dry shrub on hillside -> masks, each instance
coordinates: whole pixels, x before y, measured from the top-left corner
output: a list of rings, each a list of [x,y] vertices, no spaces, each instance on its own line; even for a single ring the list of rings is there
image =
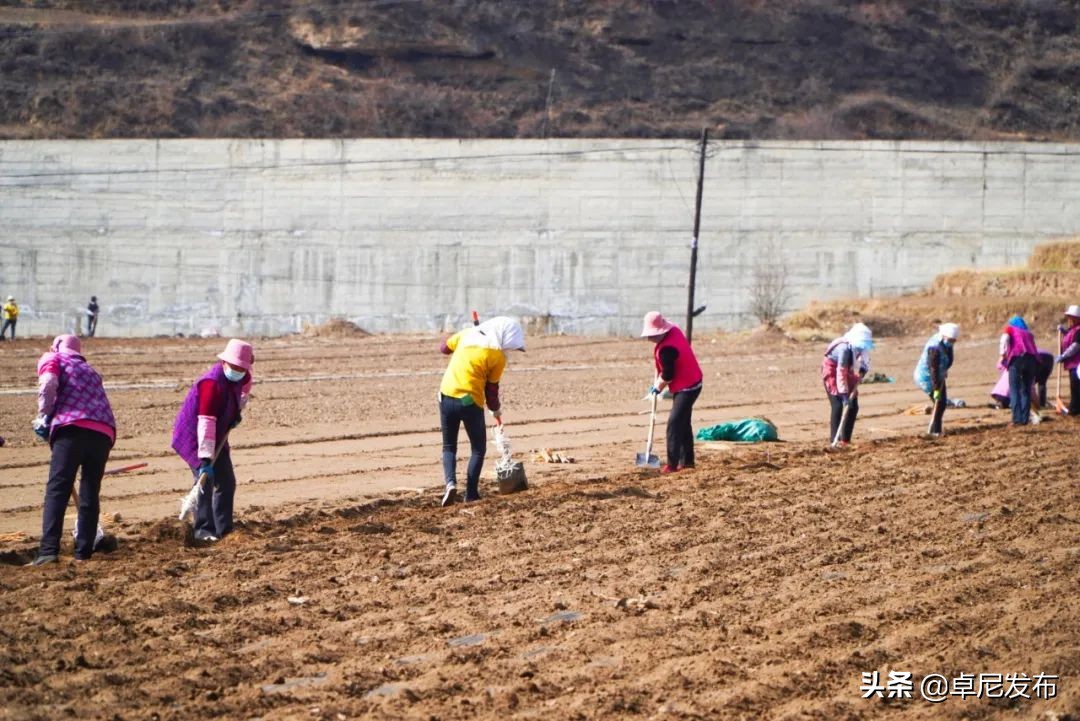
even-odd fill
[[[1035,248],[1028,265],[1031,269],[1047,271],[1080,271],[1080,242],[1075,240],[1041,245]]]
[[[750,302],[749,311],[762,325],[774,325],[787,309],[792,297],[792,289],[790,279],[790,268],[784,250],[777,241],[769,241],[760,246],[751,272],[749,292]]]

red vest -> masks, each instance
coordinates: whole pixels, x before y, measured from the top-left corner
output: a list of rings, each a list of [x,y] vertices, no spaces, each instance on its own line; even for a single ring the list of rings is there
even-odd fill
[[[837,375],[838,371],[838,362],[830,356],[838,346],[845,344],[850,345],[846,338],[842,337],[833,341],[826,349],[821,368],[821,374],[827,394],[835,396],[840,394]],[[860,378],[855,371],[855,349],[851,346],[852,358],[852,366],[842,369],[847,386],[846,392],[851,392],[858,386]]]
[[[669,383],[669,389],[673,394],[702,383],[703,375],[701,369],[690,345],[682,331],[677,327],[673,327],[654,348],[654,357],[657,374],[661,371],[660,353],[661,349],[668,347],[674,348],[678,353],[675,363],[675,371],[674,376]]]

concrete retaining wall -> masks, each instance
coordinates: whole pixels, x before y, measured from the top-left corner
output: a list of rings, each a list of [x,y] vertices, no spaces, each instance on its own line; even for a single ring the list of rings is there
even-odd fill
[[[92,293],[100,296],[103,335],[144,335],[185,333],[277,334],[340,315],[372,331],[436,330],[459,325],[470,309],[523,315],[549,330],[576,333],[633,333],[643,312],[657,308],[680,320],[685,311],[696,167],[696,143],[678,141],[578,140],[524,141],[374,140],[0,141],[0,295],[15,294],[23,308],[20,333],[49,334],[71,328]],[[996,267],[1022,263],[1036,243],[1080,233],[1080,146],[1032,144],[725,142],[709,146],[702,225],[698,301],[709,304],[696,329],[753,325],[747,311],[756,266],[761,260],[786,263],[795,309],[811,298],[893,294],[923,287],[937,272],[958,267]]]

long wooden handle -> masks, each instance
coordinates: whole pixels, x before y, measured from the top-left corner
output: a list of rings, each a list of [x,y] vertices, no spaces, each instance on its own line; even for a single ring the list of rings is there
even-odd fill
[[[935,419],[937,416],[939,407],[942,402],[940,397],[934,401],[934,402],[930,421],[928,425],[927,434],[931,434]]]
[[[844,406],[839,426],[831,446],[835,447],[838,446],[841,440],[849,413],[850,407],[850,403]]]
[[[652,452],[655,425],[657,402],[657,398],[658,394],[652,394],[650,420],[649,432],[648,433],[646,451],[646,461]]]
[[[1062,364],[1058,362],[1056,382],[1056,399],[1060,404],[1061,400],[1061,388]],[[1059,327],[1058,333],[1059,341],[1058,345],[1059,349],[1059,356],[1063,351],[1063,334]]]
[[[104,471],[103,475],[111,475],[118,474],[140,469],[148,466],[148,462],[141,462],[143,463],[134,464]]]

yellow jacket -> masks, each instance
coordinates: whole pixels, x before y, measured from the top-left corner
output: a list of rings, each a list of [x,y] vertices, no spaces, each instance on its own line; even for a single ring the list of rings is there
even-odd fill
[[[8,302],[2,307],[3,317],[4,320],[13,320],[17,319],[19,313],[19,309],[16,303],[12,302]]]
[[[473,402],[482,409],[485,404],[485,391],[487,383],[497,384],[500,380],[506,365],[506,357],[503,351],[499,349],[473,346],[458,347],[464,331],[454,335],[446,341],[446,346],[453,354],[444,374],[440,389],[443,395],[460,399],[470,395]]]

